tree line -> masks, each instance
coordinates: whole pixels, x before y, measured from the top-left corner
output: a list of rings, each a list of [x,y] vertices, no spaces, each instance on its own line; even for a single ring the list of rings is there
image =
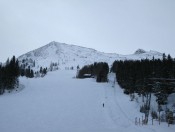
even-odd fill
[[[154,93],[154,94],[157,98],[156,100],[158,105],[159,119],[160,121],[160,111],[162,111],[162,105],[166,105],[168,103],[167,99],[170,94],[175,92],[175,59],[173,59],[170,55],[166,56],[164,53],[162,59],[154,59],[154,56],[152,60],[147,59],[143,60],[133,60],[115,61],[111,67],[111,71],[116,73],[116,78],[118,82],[119,85],[124,89],[124,93],[132,95],[133,93],[137,93],[140,95],[142,95],[143,99],[146,97],[146,101],[143,100],[144,103],[142,107],[141,105],[140,112],[146,113],[145,114],[145,120],[146,124],[148,121],[148,117],[150,109],[151,94]],[[172,111],[168,110],[166,110],[166,120],[169,124],[173,122],[173,116]],[[155,118],[156,112],[152,111],[152,116],[153,114]]]
[[[40,69],[39,70],[34,72],[35,71],[31,68],[33,68],[37,65],[35,65],[35,61],[30,58],[31,59],[25,58],[27,59],[22,59],[22,61],[20,61],[20,75],[23,77],[24,76],[28,78],[38,77],[42,77],[46,75],[48,70],[46,66],[46,68],[40,67]],[[53,63],[53,65],[52,68],[54,65]]]
[[[168,94],[172,93],[174,85],[173,86],[173,82],[172,85],[169,84],[170,81],[174,82],[173,81],[174,77],[175,79],[175,59],[173,59],[170,55],[166,56],[167,55],[163,54],[163,59],[154,59],[154,56],[152,60],[147,59],[143,60],[131,60],[119,61],[115,61],[112,66],[111,71],[115,72],[116,74],[116,78],[120,86],[125,89],[125,93],[131,93],[135,92],[140,93],[150,91],[154,92],[157,90],[155,86],[159,85],[159,89],[164,90],[163,92]]]
[[[97,82],[107,82],[108,80],[107,76],[108,76],[109,71],[109,67],[107,63],[105,62],[98,62],[100,63],[95,62],[95,63],[90,65],[86,65],[79,70],[77,76],[77,78],[82,78],[91,77],[95,77]]]
[[[19,63],[17,59],[16,59],[14,55],[11,60],[8,59],[4,65],[2,63],[0,66],[0,94],[2,94],[6,91],[4,90],[11,90],[18,87],[19,86],[19,82],[18,77],[20,76],[20,72]]]
[[[11,60],[7,59],[6,63],[2,64],[1,62],[0,65],[0,95],[4,93],[6,91],[4,90],[9,90],[9,91],[19,87],[19,76],[24,76],[28,78],[38,77],[42,77],[46,75],[47,73],[47,68],[44,68],[40,67],[40,70],[35,72],[30,68],[30,66],[29,65],[26,69],[26,65],[22,64],[19,67],[19,62],[17,58],[14,56],[10,59]]]
[[[29,68],[31,67],[29,65],[28,68],[23,68],[21,65],[20,70],[20,75],[23,77],[24,76],[28,78],[39,77],[44,77],[47,73],[47,67],[45,68],[40,67],[40,70],[39,71],[35,71],[34,73],[33,69]]]

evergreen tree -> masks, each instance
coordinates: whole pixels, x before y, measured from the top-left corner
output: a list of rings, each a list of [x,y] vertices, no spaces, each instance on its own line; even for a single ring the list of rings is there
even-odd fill
[[[33,61],[33,67],[35,67],[35,61]]]
[[[47,68],[45,68],[44,67],[43,72],[44,75],[47,74]]]
[[[19,82],[18,78],[20,74],[20,70],[18,62],[18,59],[17,61],[14,55],[11,60],[7,59],[6,64],[5,66],[0,66],[0,94],[3,94],[5,89],[10,90],[14,89],[14,88],[18,87],[19,83]]]
[[[30,71],[30,78],[33,78],[34,77],[34,73],[32,69]]]
[[[40,74],[44,73],[43,72],[43,68],[41,66],[40,68]]]

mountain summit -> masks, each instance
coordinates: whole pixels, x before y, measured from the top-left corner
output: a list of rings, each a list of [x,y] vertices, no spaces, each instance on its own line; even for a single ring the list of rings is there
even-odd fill
[[[154,51],[147,52],[140,49],[135,52],[135,54],[127,55],[121,55],[114,53],[106,53],[98,51],[94,50],[96,49],[87,48],[79,46],[66,44],[53,41],[46,45],[34,50],[20,56],[18,59],[20,63],[26,66],[30,66],[30,68],[37,69],[38,69],[42,66],[43,67],[49,67],[51,63],[59,64],[58,65],[59,69],[63,69],[67,67],[76,67],[79,65],[80,67],[86,65],[91,64],[95,62],[106,62],[110,65],[116,60],[124,60],[129,59],[133,60],[148,59],[156,58],[162,58],[162,53],[161,53]]]
[[[134,54],[139,54],[146,53],[146,51],[142,49],[137,49],[139,50],[136,50]]]

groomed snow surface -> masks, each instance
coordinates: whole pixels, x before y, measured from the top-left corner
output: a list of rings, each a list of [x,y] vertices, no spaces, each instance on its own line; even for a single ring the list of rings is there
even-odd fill
[[[114,75],[109,76],[111,82],[107,83],[96,83],[94,79],[75,79],[76,71],[58,70],[60,71],[51,72],[43,78],[33,78],[35,79],[20,78],[20,82],[25,87],[18,92],[7,93],[1,96],[0,97],[0,132],[166,132],[174,132],[175,126],[173,125],[168,126],[166,123],[162,123],[159,126],[157,121],[154,122],[154,125],[151,125],[151,121],[149,121],[149,124],[145,126],[139,125],[135,125],[135,117],[140,118],[143,116],[139,111],[138,104],[134,101],[131,102],[129,96],[123,94],[123,90],[116,83],[114,87],[113,86]]]

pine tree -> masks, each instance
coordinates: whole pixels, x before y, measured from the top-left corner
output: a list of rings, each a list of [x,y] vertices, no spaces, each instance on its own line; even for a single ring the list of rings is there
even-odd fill
[[[35,67],[35,59],[33,62],[33,67]]]
[[[40,74],[44,73],[43,72],[43,68],[41,66],[40,68]]]
[[[5,89],[10,90],[14,89],[14,88],[18,87],[19,83],[18,76],[19,78],[20,72],[19,66],[18,61],[18,59],[17,61],[14,55],[11,60],[7,59],[6,64],[6,65],[2,67],[1,65],[0,70],[0,94],[3,94]]]
[[[33,78],[34,77],[34,73],[32,69],[30,71],[30,78]]]
[[[43,72],[44,75],[47,74],[47,69],[45,68],[44,67]]]

